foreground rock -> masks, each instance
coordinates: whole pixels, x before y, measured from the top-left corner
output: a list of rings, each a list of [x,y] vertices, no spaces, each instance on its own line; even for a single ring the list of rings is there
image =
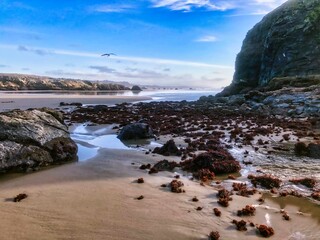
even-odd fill
[[[70,137],[66,126],[63,122],[63,118],[62,114],[53,110],[44,108],[45,109],[36,109],[23,111],[19,110],[4,113],[0,113],[0,172],[13,171],[24,171],[37,170],[38,168],[53,164],[57,164],[77,160],[77,146],[75,143]]]
[[[133,123],[128,125],[127,125],[122,128],[118,136],[119,139],[122,140],[141,139],[153,138],[154,136],[153,132],[151,128],[148,124],[144,123]]]

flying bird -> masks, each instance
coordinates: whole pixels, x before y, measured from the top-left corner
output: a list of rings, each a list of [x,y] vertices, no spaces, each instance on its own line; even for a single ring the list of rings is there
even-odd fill
[[[111,55],[115,55],[116,57],[116,54],[112,53],[104,53],[106,54],[102,54],[101,56],[105,56],[110,57]]]

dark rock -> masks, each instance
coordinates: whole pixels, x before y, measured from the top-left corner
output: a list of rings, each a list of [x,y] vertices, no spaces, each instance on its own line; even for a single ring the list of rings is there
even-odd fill
[[[281,6],[265,16],[260,23],[256,24],[248,33],[243,43],[241,51],[238,55],[236,61],[236,69],[232,84],[223,91],[221,95],[230,95],[235,94],[260,86],[265,86],[273,79],[277,77],[320,75],[320,69],[319,67],[320,63],[319,54],[320,56],[319,39],[320,27],[319,23],[320,19],[320,2],[317,0],[292,0],[286,2]]]
[[[227,151],[223,150],[220,151],[209,151],[205,153],[201,153],[191,160],[187,160],[181,163],[183,169],[195,173],[202,169],[207,169],[217,175],[217,174],[221,174],[238,172],[241,168],[239,162],[234,159]]]
[[[307,156],[313,158],[320,159],[320,144],[310,143],[307,148]]]
[[[180,165],[177,163],[173,161],[169,162],[168,160],[163,160],[158,162],[151,168],[156,170],[159,171],[172,171],[175,167],[179,167]]]
[[[144,123],[135,123],[124,126],[117,137],[121,140],[142,139],[153,138],[154,136],[153,132],[151,128],[148,124]]]
[[[294,150],[296,155],[299,156],[307,156],[311,158],[320,159],[320,144],[315,143],[311,143],[307,145],[306,144],[302,142],[299,142],[295,144],[295,146]]]
[[[170,139],[172,140],[167,141],[162,147],[156,147],[153,151],[153,153],[160,154],[166,156],[172,156],[170,155],[177,156],[181,156],[181,152],[177,147],[174,141],[174,140]]]
[[[142,91],[142,89],[137,85],[133,85],[135,86],[132,86],[131,90],[134,91]]]
[[[74,141],[70,138],[69,133],[65,124],[63,124],[63,118],[62,114],[51,109],[44,108],[42,109],[32,109],[24,111],[16,110],[4,113],[0,113],[0,171],[5,171],[9,170],[16,171],[23,171],[36,170],[41,167],[54,164],[77,160],[77,146]]]

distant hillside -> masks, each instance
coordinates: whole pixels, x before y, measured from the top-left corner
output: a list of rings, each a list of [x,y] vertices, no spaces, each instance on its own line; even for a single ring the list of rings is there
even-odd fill
[[[57,78],[30,75],[16,74],[0,74],[0,90],[130,90],[129,88],[122,85],[118,84],[99,82],[80,80]]]

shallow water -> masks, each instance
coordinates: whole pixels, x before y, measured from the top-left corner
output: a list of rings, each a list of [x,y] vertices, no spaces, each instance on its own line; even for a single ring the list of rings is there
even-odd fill
[[[122,141],[118,139],[116,134],[109,132],[112,131],[112,126],[87,126],[86,124],[82,124],[75,127],[71,132],[71,138],[77,143],[78,147],[78,153],[79,161],[85,161],[96,156],[100,148],[128,150],[136,149],[138,151],[146,151],[162,145],[154,141],[147,140],[140,140]]]

